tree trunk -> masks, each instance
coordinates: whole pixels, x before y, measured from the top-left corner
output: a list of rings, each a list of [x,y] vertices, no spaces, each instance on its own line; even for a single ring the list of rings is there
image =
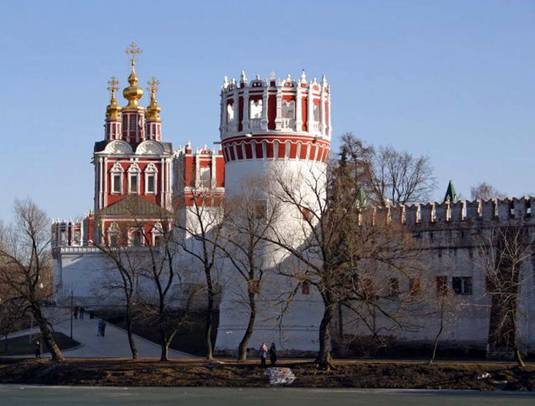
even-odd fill
[[[244,362],[247,358],[247,348],[249,340],[253,334],[255,321],[256,317],[256,307],[255,294],[249,291],[249,302],[250,308],[249,319],[247,327],[244,335],[239,345],[239,360]]]
[[[213,360],[213,347],[212,342],[213,320],[214,294],[210,271],[206,271],[207,288],[208,298],[207,296],[208,302],[206,320],[205,338],[207,351],[206,356],[207,360]]]
[[[325,303],[324,313],[320,324],[319,333],[319,352],[317,357],[317,361],[320,368],[325,369],[330,369],[332,366],[331,341],[330,327],[334,314],[335,308],[335,304],[331,303]]]
[[[518,348],[515,348],[515,358],[517,362],[518,366],[518,367],[523,368],[525,367],[525,363],[521,352]]]
[[[132,320],[130,307],[131,306],[127,305],[126,314],[126,326],[128,341],[130,348],[132,356],[134,360],[138,358],[138,352],[137,347],[135,341],[133,337],[133,333]]]
[[[64,356],[62,352],[57,344],[55,339],[50,328],[47,320],[43,316],[40,309],[32,309],[34,317],[38,325],[43,339],[51,354],[52,360],[56,362],[60,362],[64,361]]]
[[[434,361],[436,357],[436,353],[438,348],[439,339],[443,331],[444,323],[444,309],[442,304],[441,307],[440,324],[439,329],[434,339],[432,355],[429,361],[429,365],[433,364]]]
[[[163,361],[168,361],[169,343],[169,342],[166,338],[165,332],[161,328],[160,332],[161,348],[161,352],[160,361],[165,362]]]

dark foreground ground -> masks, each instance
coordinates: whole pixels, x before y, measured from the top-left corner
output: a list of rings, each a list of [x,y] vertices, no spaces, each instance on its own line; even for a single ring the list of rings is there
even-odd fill
[[[57,365],[46,360],[0,360],[0,384],[86,385],[119,386],[189,386],[212,387],[265,387],[269,385],[263,369],[256,364],[250,363],[241,364],[233,361],[224,361],[224,363],[211,363],[195,360],[163,363],[151,361],[105,360],[69,360]],[[292,387],[355,388],[451,389],[535,391],[535,365],[530,365],[520,370],[512,364],[443,362],[431,366],[415,362],[383,361],[338,361],[333,370],[327,371],[318,370],[313,363],[301,361],[285,361],[280,366],[289,366],[297,377]]]

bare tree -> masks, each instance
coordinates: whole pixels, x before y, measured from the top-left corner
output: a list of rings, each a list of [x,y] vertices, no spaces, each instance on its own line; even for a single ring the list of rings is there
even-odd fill
[[[220,249],[224,215],[222,195],[216,194],[207,187],[190,187],[186,195],[179,197],[178,209],[182,212],[178,217],[175,227],[179,234],[178,240],[183,250],[200,265],[205,281],[207,304],[205,326],[205,339],[207,351],[206,356],[208,360],[213,360],[213,335],[215,331],[215,321],[214,316],[216,300],[218,289],[215,276],[216,268],[216,261],[221,253]]]
[[[121,296],[124,306],[124,311],[125,325],[132,359],[138,359],[138,350],[134,338],[133,326],[139,291],[138,290],[139,280],[144,268],[144,262],[139,248],[128,247],[127,242],[126,229],[118,230],[118,239],[110,238],[105,239],[99,243],[94,245],[111,260],[111,272],[107,277],[101,287],[106,294],[113,294],[118,291]]]
[[[0,269],[0,285],[7,287],[12,298],[17,298],[25,304],[25,309],[31,313],[39,327],[41,335],[49,350],[54,361],[63,361],[64,357],[53,335],[52,329],[43,309],[43,303],[52,295],[51,283],[50,222],[45,213],[32,200],[15,201],[15,217],[13,225],[9,227],[2,227],[0,231],[0,260],[3,265]]]
[[[367,196],[372,203],[384,206],[388,204],[402,204],[428,200],[431,194],[436,187],[436,180],[433,174],[433,170],[428,157],[422,156],[416,157],[407,152],[400,152],[391,147],[382,147],[377,149],[369,145],[351,133],[346,133],[341,137],[340,165],[352,178],[358,193]]]
[[[424,156],[416,157],[407,152],[400,152],[391,147],[381,147],[374,157],[372,180],[372,187],[375,198],[379,204],[385,205],[388,201],[394,204],[403,204],[429,200],[431,192],[435,189],[436,184],[429,158]]]
[[[479,248],[479,265],[486,278],[486,292],[490,299],[489,348],[491,353],[513,352],[519,366],[524,366],[523,358],[519,338],[519,320],[521,313],[519,307],[521,287],[525,285],[526,273],[522,268],[525,263],[527,268],[534,252],[535,242],[529,231],[529,225],[520,221],[515,224],[494,227],[482,233]]]
[[[278,173],[273,175],[275,180],[274,195],[286,212],[297,213],[299,228],[289,232],[286,222],[277,222],[265,240],[281,248],[302,264],[298,270],[282,271],[287,275],[314,286],[323,301],[324,309],[319,331],[319,345],[318,362],[321,367],[331,367],[331,324],[335,316],[339,303],[353,303],[365,301],[388,317],[390,313],[380,300],[371,300],[361,288],[359,275],[372,267],[385,267],[389,272],[408,273],[410,269],[403,262],[414,257],[414,250],[410,251],[410,241],[409,234],[389,221],[380,222],[375,219],[372,212],[364,212],[355,194],[359,186],[352,175],[353,171],[336,162],[322,171],[312,170],[306,174],[298,174]]]
[[[485,182],[481,182],[481,183],[475,186],[471,187],[471,196],[472,200],[476,200],[480,199],[483,200],[498,199],[502,199],[506,197],[506,195],[499,191],[491,185]]]
[[[242,361],[246,360],[248,343],[253,333],[257,314],[257,299],[261,292],[263,279],[266,268],[266,259],[270,256],[271,252],[264,240],[279,215],[279,206],[275,204],[267,205],[265,191],[267,187],[266,179],[258,179],[252,178],[243,184],[243,194],[238,198],[227,198],[226,205],[222,244],[220,246],[236,275],[245,283],[246,298],[243,302],[247,305],[249,313],[247,327],[239,345],[238,358]]]

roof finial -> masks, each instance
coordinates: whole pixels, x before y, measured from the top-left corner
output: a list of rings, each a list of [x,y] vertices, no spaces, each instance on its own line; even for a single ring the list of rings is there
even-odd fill
[[[118,104],[116,98],[116,91],[118,90],[118,86],[119,82],[113,75],[108,82],[108,87],[106,89],[110,91],[110,102],[107,107],[106,114],[106,118],[111,121],[120,121],[119,114],[122,108]]]
[[[132,68],[132,72],[136,71],[135,70],[136,59],[137,55],[141,54],[143,52],[142,51],[137,45],[133,40],[125,52],[128,56],[129,54],[131,67]]]
[[[143,91],[138,85],[138,79],[135,70],[136,56],[142,53],[142,50],[137,46],[135,42],[132,42],[129,47],[125,50],[125,54],[130,55],[131,72],[128,78],[129,86],[123,90],[123,95],[128,101],[127,108],[138,108],[138,101],[143,95]]]
[[[452,180],[450,180],[448,184],[447,190],[445,195],[444,202],[447,202],[454,203],[458,200],[458,196],[457,194]]]
[[[240,83],[245,83],[243,84],[247,83],[247,79],[248,81],[246,74],[244,70],[242,70],[240,74]]]
[[[146,117],[147,121],[160,121],[160,113],[161,109],[157,103],[156,94],[159,89],[160,82],[153,76],[150,81],[147,83],[149,87],[147,89],[151,94],[150,104],[147,108],[147,112]]]
[[[301,73],[300,78],[301,83],[306,83],[306,74],[304,68]]]

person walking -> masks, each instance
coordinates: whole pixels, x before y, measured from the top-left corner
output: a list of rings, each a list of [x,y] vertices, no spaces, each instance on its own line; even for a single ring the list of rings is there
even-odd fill
[[[41,344],[39,339],[38,338],[35,342],[35,356],[37,359],[41,359]]]
[[[102,322],[102,337],[106,336],[105,335],[106,325],[106,323],[103,319]]]
[[[264,343],[262,343],[261,347],[260,345],[259,353],[261,361],[261,365],[262,367],[266,367],[266,361],[268,353],[268,348],[266,344]]]
[[[99,319],[97,326],[97,336],[103,336],[103,325],[104,321],[101,319]]]
[[[75,306],[73,311],[74,317],[74,319],[78,319],[78,306]]]
[[[81,306],[79,312],[79,319],[82,320],[84,319],[84,314],[85,312],[84,307]]]
[[[269,350],[270,361],[272,366],[274,366],[277,361],[277,356],[275,343],[273,341],[272,343]]]

